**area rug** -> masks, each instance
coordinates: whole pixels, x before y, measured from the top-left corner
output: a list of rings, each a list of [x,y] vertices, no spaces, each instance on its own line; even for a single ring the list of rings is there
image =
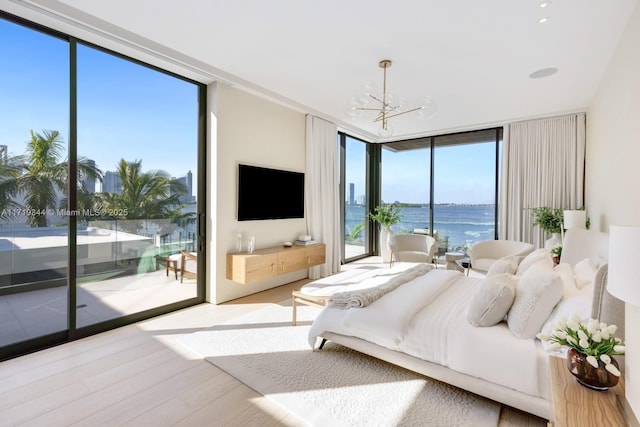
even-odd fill
[[[312,351],[307,342],[309,327],[318,312],[318,308],[303,306],[298,309],[298,326],[291,326],[291,300],[279,304],[275,304],[211,328],[185,336],[181,342],[207,360],[309,424],[317,426],[497,426],[500,410],[499,404],[440,382],[425,377],[330,342],[322,350]]]

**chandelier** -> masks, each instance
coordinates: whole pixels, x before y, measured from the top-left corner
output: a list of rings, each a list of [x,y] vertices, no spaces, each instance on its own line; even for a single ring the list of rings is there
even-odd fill
[[[363,86],[349,102],[344,111],[349,117],[356,118],[360,117],[365,112],[371,111],[378,113],[373,120],[374,123],[380,123],[380,127],[378,131],[379,136],[385,138],[392,136],[394,129],[388,122],[388,119],[409,113],[416,112],[419,118],[427,118],[434,114],[436,110],[436,103],[429,97],[424,97],[410,107],[406,107],[403,99],[396,95],[387,93],[387,70],[392,64],[391,60],[386,59],[379,62],[379,67],[383,69],[383,91],[380,93],[374,83],[368,83]]]

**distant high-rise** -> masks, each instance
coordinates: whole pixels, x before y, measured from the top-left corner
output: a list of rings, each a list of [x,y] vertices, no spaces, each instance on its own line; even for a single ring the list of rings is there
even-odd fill
[[[86,178],[88,179],[83,180],[83,184],[88,193],[92,194],[95,193],[95,179],[91,178]],[[95,169],[96,164],[94,160],[87,160],[87,163],[89,163],[91,167]]]
[[[173,178],[177,181],[181,183],[185,186],[186,193],[179,198],[183,202],[190,202],[194,201],[193,192],[192,172],[188,171],[186,175],[178,178]]]
[[[118,194],[122,194],[122,184],[119,175],[115,172],[110,171],[106,171],[103,180],[103,192],[113,193]]]
[[[190,198],[193,194],[192,189],[192,172],[189,170],[186,176],[186,180],[187,194]]]
[[[6,145],[0,145],[0,160],[5,161],[7,160],[8,154],[8,146]]]
[[[354,191],[355,193],[355,187],[354,183],[349,183],[349,200],[348,204],[350,205],[354,205],[355,203],[355,196]]]

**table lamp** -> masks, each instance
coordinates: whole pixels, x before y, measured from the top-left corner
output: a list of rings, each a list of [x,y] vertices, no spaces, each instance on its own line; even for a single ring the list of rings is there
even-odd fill
[[[563,215],[563,225],[565,230],[576,228],[582,229],[586,229],[586,210],[564,210]]]
[[[633,306],[640,307],[640,283],[636,264],[640,255],[640,227],[610,226],[609,235],[609,262],[607,284],[607,289],[611,295]],[[625,398],[619,395],[617,396],[618,402],[629,425],[634,426],[640,425],[634,411],[638,412],[640,407],[636,404],[640,401],[640,388],[627,378]],[[636,356],[638,349],[633,346],[638,344],[627,340],[626,358],[628,362],[632,360],[636,363],[640,359]],[[631,407],[630,402],[635,402],[636,409]],[[624,315],[629,316],[629,307]],[[631,368],[624,375],[630,375]],[[631,328],[626,328],[627,335]],[[630,325],[629,320],[625,324]]]
[[[619,299],[636,306],[640,307],[640,280],[638,280],[638,272],[637,263],[640,258],[640,227],[614,226],[610,226],[609,241],[609,261],[607,285],[607,289],[611,294]]]

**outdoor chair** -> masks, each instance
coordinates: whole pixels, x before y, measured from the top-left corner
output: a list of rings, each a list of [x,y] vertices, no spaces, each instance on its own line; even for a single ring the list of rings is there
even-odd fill
[[[180,269],[181,254],[173,254],[165,258],[165,262],[166,276],[169,277],[169,271],[173,272],[177,281],[178,277],[178,272]]]
[[[182,284],[185,277],[189,279],[197,279],[197,256],[195,252],[187,252],[181,249],[180,253],[181,259],[180,264],[181,280]]]

